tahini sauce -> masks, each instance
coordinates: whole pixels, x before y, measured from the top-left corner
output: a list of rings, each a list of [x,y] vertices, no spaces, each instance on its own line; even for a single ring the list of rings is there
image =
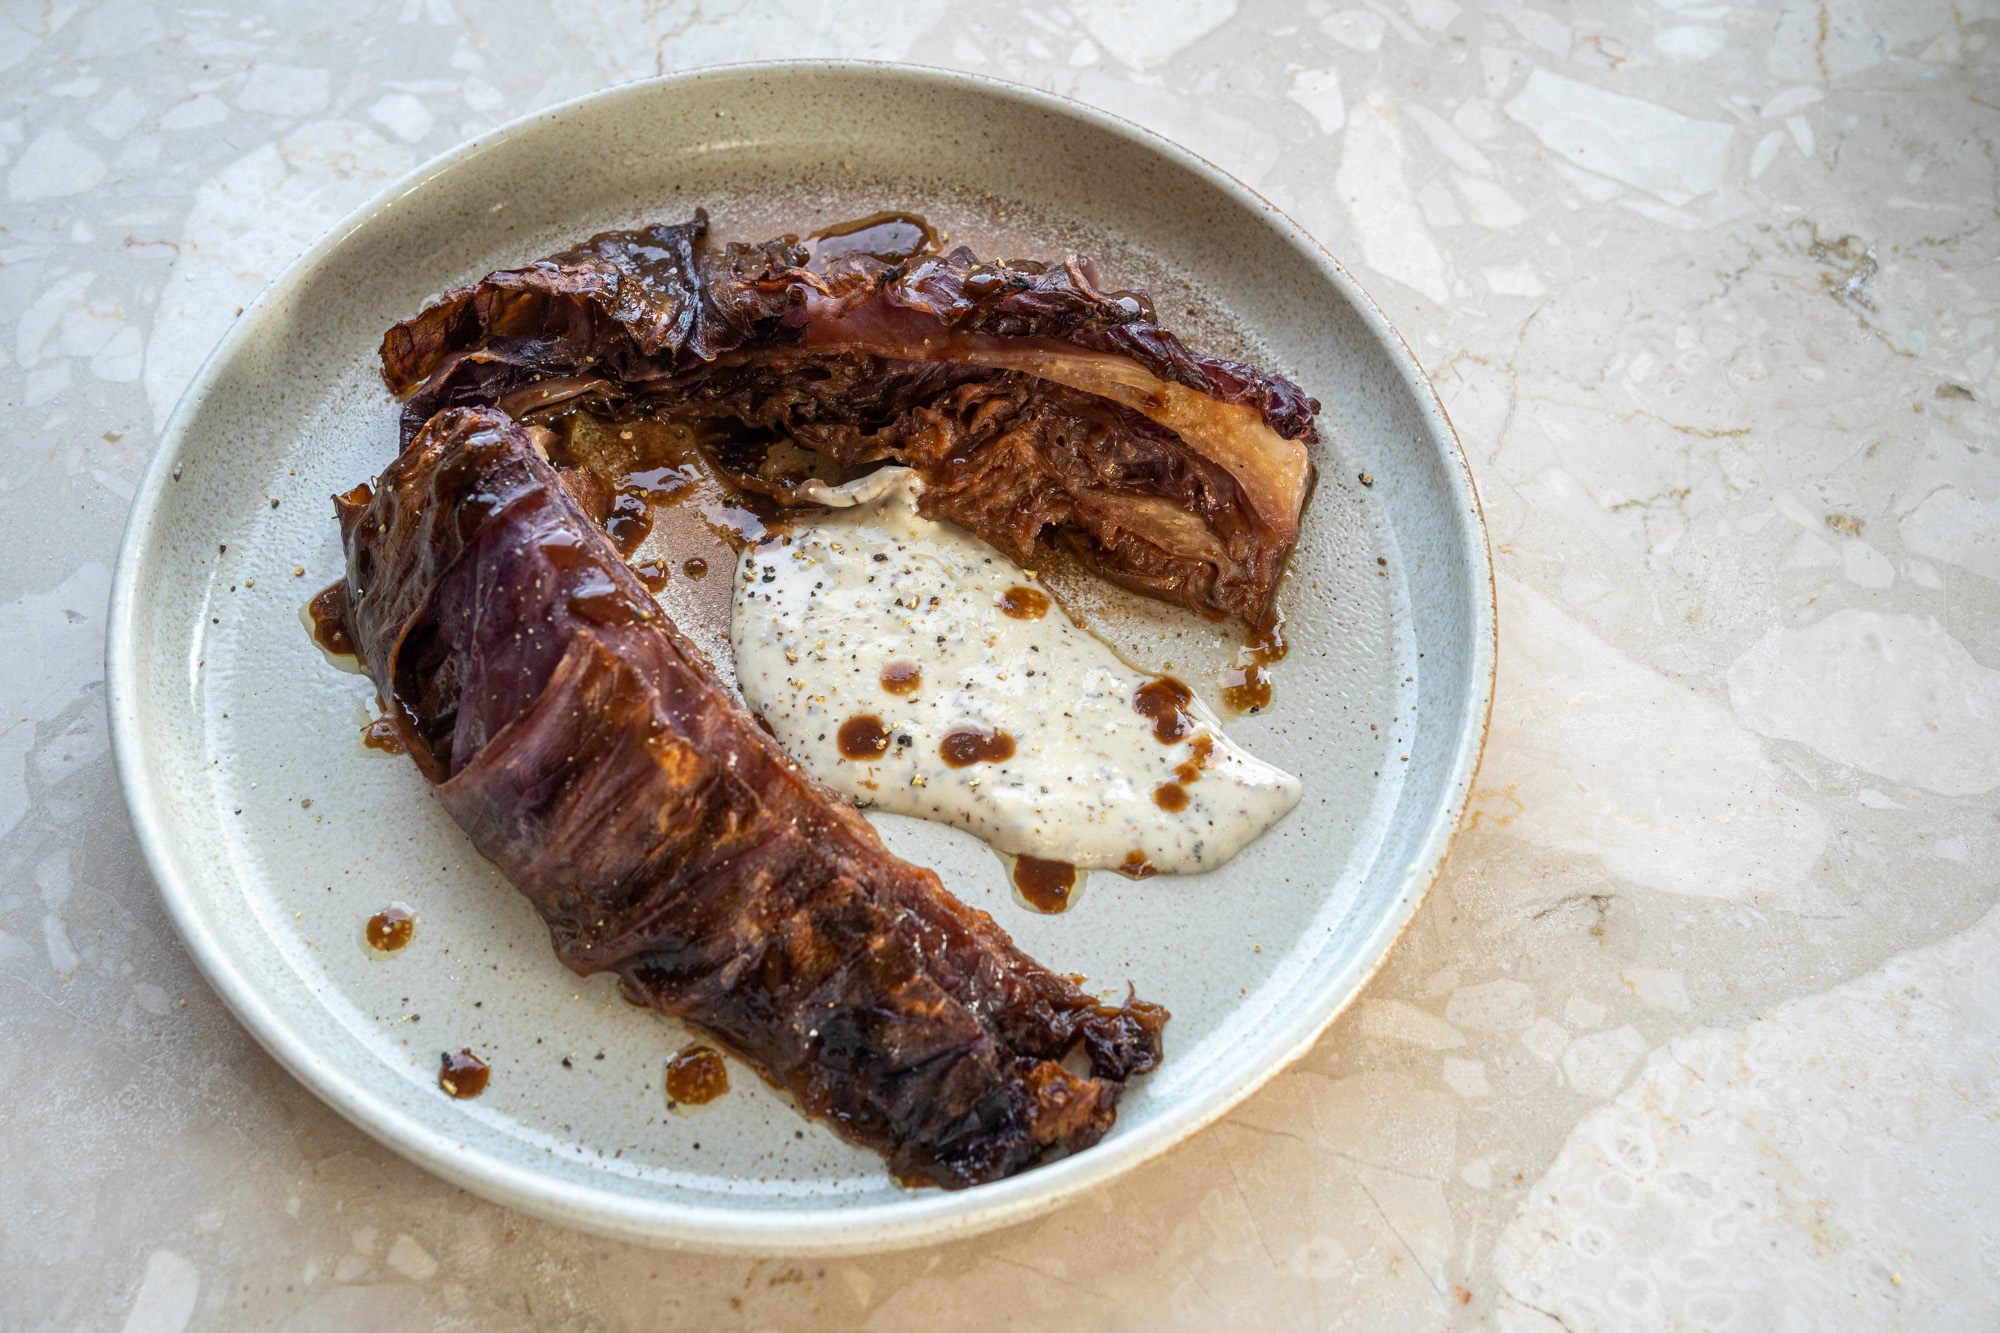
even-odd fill
[[[1220,866],[1290,811],[1302,796],[1299,780],[1250,756],[1228,740],[1212,712],[1172,682],[1134,672],[1034,586],[1034,576],[979,539],[916,513],[921,483],[909,469],[885,468],[842,488],[808,483],[834,512],[746,550],[740,558],[730,633],[744,698],[791,755],[822,781],[867,807],[955,824],[1005,852],[1096,868],[1192,873]],[[1157,698],[1178,699],[1178,726],[1160,722]],[[887,743],[854,744],[861,731]]]

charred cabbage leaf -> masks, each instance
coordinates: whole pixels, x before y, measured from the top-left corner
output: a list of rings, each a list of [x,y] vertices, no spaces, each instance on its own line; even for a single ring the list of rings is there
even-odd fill
[[[867,822],[785,756],[666,618],[537,449],[530,430],[496,409],[451,409],[429,422],[376,482],[337,499],[347,561],[347,623],[405,746],[447,810],[542,914],[560,960],[579,974],[615,971],[630,994],[712,1036],[850,1140],[883,1151],[899,1178],[957,1188],[1016,1173],[1051,1151],[1088,1148],[1112,1125],[1124,1079],[1157,1065],[1166,1010],[1138,1000],[1107,1007],[1023,954],[990,918],[945,894],[935,873],[891,856]],[[1071,1074],[1059,1061],[1080,1045],[1092,1075]]]
[[[578,407],[772,431],[852,467],[888,460],[917,468],[926,482],[924,513],[962,525],[1025,561],[1042,540],[1061,542],[1108,578],[1166,601],[1239,616],[1260,629],[1276,618],[1273,597],[1316,477],[1310,454],[1318,405],[1291,382],[1246,364],[1197,355],[1159,325],[1144,293],[1104,290],[1090,261],[1071,254],[1060,264],[982,262],[968,250],[898,254],[848,247],[833,255],[790,236],[760,244],[706,245],[706,215],[685,222],[606,234],[525,268],[494,273],[388,331],[381,350],[385,380],[406,394],[405,440],[442,407],[491,404],[523,419]]]

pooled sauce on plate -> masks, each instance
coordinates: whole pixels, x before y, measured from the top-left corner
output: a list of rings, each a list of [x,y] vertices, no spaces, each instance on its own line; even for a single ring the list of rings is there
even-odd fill
[[[700,1105],[713,1100],[728,1091],[727,1067],[720,1054],[707,1046],[698,1045],[681,1050],[668,1064],[665,1082],[666,1092],[670,1102],[691,1105]]]
[[[1016,858],[1012,873],[1013,882],[1025,901],[1036,910],[1048,914],[1060,913],[1068,908],[1077,885],[1078,873],[1076,867],[1068,863],[1021,855]]]
[[[1271,675],[1265,668],[1285,658],[1288,648],[1283,633],[1284,623],[1282,617],[1267,630],[1252,633],[1238,653],[1237,662],[1221,672],[1222,697],[1226,706],[1238,712],[1259,712],[1270,706],[1272,695]]]
[[[413,938],[416,925],[415,913],[406,905],[399,902],[370,917],[364,928],[364,938],[370,948],[383,952],[396,952],[407,946]]]
[[[916,513],[914,478],[907,469],[886,468],[841,488],[823,488],[813,497],[833,511],[799,519],[789,535],[748,548],[740,558],[731,632],[741,690],[789,753],[823,782],[866,806],[953,824],[1016,856],[1132,874],[1196,872],[1220,865],[1287,813],[1301,796],[1299,782],[1230,743],[1213,714],[1180,682],[1135,672],[1031,583],[1033,577],[984,541]],[[915,666],[923,683],[904,697],[885,689],[885,668]],[[1166,783],[1180,787],[1186,803],[1169,810],[1153,794]]]
[[[356,655],[356,649],[346,627],[347,596],[345,579],[333,583],[316,595],[308,605],[314,641],[330,655],[352,657]]]
[[[376,718],[363,728],[362,742],[365,747],[394,755],[406,754],[406,749],[390,718],[385,715]]]
[[[630,415],[640,409],[626,403],[621,417],[600,416],[595,409],[568,403],[544,416],[549,428],[548,452],[580,506],[601,524],[675,626],[707,653],[726,681],[731,667],[726,638],[730,590],[725,579],[707,579],[710,570],[731,568],[742,545],[765,536],[782,518],[782,508],[767,496],[746,491],[716,462],[717,451],[733,447],[730,437],[703,423]]]
[[[441,1052],[441,1065],[438,1077],[439,1087],[453,1098],[466,1099],[477,1097],[485,1090],[490,1073],[489,1066],[465,1048],[457,1053]]]
[[[929,222],[920,214],[897,211],[875,213],[855,220],[832,225],[811,234],[812,245],[807,267],[822,273],[833,260],[847,254],[863,254],[892,262],[940,249],[940,238]]]

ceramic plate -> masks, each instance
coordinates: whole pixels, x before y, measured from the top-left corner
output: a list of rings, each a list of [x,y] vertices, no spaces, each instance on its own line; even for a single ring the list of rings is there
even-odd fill
[[[901,67],[814,63],[728,67],[618,88],[512,123],[425,166],[327,234],[239,318],[174,412],[133,509],[112,600],[108,677],[116,756],[139,839],[188,949],[241,1021],[293,1074],[360,1127],[434,1172],[503,1203],[601,1233],[700,1249],[823,1254],[931,1242],[1041,1213],[1155,1156],[1223,1114],[1305,1049],[1378,966],[1435,877],[1467,799],[1489,712],[1495,631],[1487,547],[1471,482],[1446,417],[1419,364],[1351,277],[1292,222],[1205,161],[1122,121],[1048,95],[965,75]],[[1107,281],[1152,289],[1165,320],[1201,349],[1249,357],[1296,379],[1323,403],[1318,486],[1282,598],[1292,643],[1270,710],[1234,721],[1230,735],[1305,780],[1304,803],[1226,868],[1189,878],[1093,876],[1068,913],[1038,916],[1015,898],[995,855],[951,829],[887,816],[877,820],[892,850],[937,869],[950,890],[996,917],[1036,959],[1121,999],[1127,984],[1173,1010],[1163,1067],[1130,1085],[1113,1132],[1094,1149],[971,1191],[909,1190],[733,1063],[731,1092],[705,1106],[668,1109],[662,1067],[686,1034],[559,966],[533,910],[471,848],[407,761],[362,747],[373,688],[323,658],[301,628],[301,606],[342,571],[328,494],[373,476],[392,456],[396,410],[375,369],[382,330],[446,289],[608,228],[684,217],[701,204],[721,239],[760,238],[888,208],[918,208],[958,242],[1004,258],[1094,254]],[[1184,678],[1210,697],[1236,646],[1223,626],[1116,595],[1058,569],[1059,586],[1128,657]],[[439,1052],[463,1047],[492,1065],[484,1096],[454,1102],[436,1087]],[[385,957],[363,946],[364,921],[395,901],[416,910],[414,943]]]

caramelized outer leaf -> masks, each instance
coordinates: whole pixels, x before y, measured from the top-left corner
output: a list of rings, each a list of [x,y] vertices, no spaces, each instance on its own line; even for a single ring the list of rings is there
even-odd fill
[[[458,290],[384,338],[383,370],[390,387],[406,393],[405,439],[444,406],[496,404],[516,416],[582,405],[597,411],[728,417],[751,429],[783,428],[807,448],[862,453],[841,431],[906,442],[948,419],[957,452],[878,453],[922,470],[931,489],[926,511],[999,541],[994,515],[1007,512],[1012,545],[1028,553],[1047,536],[1075,550],[1108,577],[1153,596],[1267,625],[1275,618],[1274,594],[1314,483],[1315,403],[1293,383],[1245,364],[1196,355],[1159,324],[1144,292],[1104,291],[1090,262],[983,264],[970,251],[897,257],[847,251],[814,272],[807,248],[791,236],[757,245],[704,246],[705,214],[687,223],[600,235],[576,249]],[[969,386],[983,382],[1038,408],[1015,416],[1008,444],[964,412]],[[949,457],[958,471],[979,452],[977,506],[957,508],[952,497],[971,495],[925,459]],[[1158,522],[1162,505],[1181,508],[1211,533],[1192,541],[1186,525]],[[825,389],[837,380],[849,396],[836,402]],[[1045,386],[1016,393],[1019,379]]]
[[[407,748],[447,810],[542,914],[559,957],[577,973],[617,972],[630,993],[708,1033],[846,1137],[884,1152],[900,1178],[956,1188],[995,1179],[1031,1165],[1050,1149],[1086,1149],[1113,1124],[1123,1079],[1157,1065],[1165,1010],[1138,1000],[1108,1007],[1024,955],[991,919],[948,896],[933,873],[890,855],[866,821],[791,762],[718,681],[702,655],[675,630],[535,448],[528,430],[494,409],[443,412],[375,482],[336,500],[348,561],[349,623]],[[1080,1043],[1093,1074],[1072,1075],[1058,1061]]]

